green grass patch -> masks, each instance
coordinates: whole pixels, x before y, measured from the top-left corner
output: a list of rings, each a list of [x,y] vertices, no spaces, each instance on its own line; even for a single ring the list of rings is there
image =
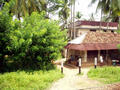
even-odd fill
[[[93,69],[90,69],[89,73],[88,71],[88,77],[94,79],[98,80],[106,84],[112,84],[110,83],[120,82],[120,67],[101,67],[100,69],[100,67],[96,69],[91,68]]]
[[[49,88],[49,87],[51,84],[53,82],[63,77],[63,76],[60,72],[60,70],[54,69],[56,70],[42,71],[29,71],[31,72],[22,71],[12,72],[8,73],[0,74],[0,90],[44,90],[48,88]]]

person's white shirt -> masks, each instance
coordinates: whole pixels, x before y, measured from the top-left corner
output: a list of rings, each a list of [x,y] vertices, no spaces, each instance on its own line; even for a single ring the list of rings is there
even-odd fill
[[[103,57],[101,55],[100,58],[101,63],[103,63]]]

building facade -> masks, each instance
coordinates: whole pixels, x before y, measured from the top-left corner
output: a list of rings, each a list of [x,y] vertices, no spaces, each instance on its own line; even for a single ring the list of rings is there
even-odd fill
[[[118,47],[120,43],[120,34],[117,33],[118,27],[118,23],[108,22],[110,23],[105,22],[101,22],[91,21],[77,21],[76,24],[76,30],[75,35],[76,35],[74,39],[68,42],[69,43],[65,46],[66,50],[66,57],[67,61],[75,65],[78,65],[78,59],[80,58],[82,59],[82,63],[86,63],[84,65],[90,66],[88,65],[94,65],[94,60],[96,57],[99,63],[100,61],[100,57],[104,58],[103,59],[104,64],[108,64],[110,65],[112,64],[112,60],[120,60],[120,54],[119,47]],[[69,25],[69,37],[73,37],[72,33],[71,35],[72,30]],[[98,25],[101,24],[101,26]]]
[[[92,31],[93,32],[112,32],[113,33],[117,31],[118,29],[118,23],[114,22],[106,22],[92,21],[76,21],[73,29],[73,24],[69,24],[68,29],[69,29],[68,34],[68,36],[69,38],[78,37],[82,34],[88,32]]]

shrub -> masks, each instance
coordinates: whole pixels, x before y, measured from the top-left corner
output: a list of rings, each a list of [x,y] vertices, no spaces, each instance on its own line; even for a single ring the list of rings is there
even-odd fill
[[[4,9],[0,11],[0,65],[1,69],[0,67],[0,72],[3,72],[5,68],[4,67],[6,66],[5,61],[6,63],[5,57],[8,56],[6,55],[10,53],[7,49],[8,44],[9,46],[9,34],[12,29],[13,31],[12,22],[12,18],[9,14],[9,9],[8,11],[9,4],[6,4],[4,8],[2,8]]]
[[[34,68],[45,69],[49,69],[50,65],[52,65],[51,62],[51,60],[56,60],[59,55],[61,54],[61,50],[65,44],[65,31],[61,31],[60,27],[59,26],[57,21],[54,21],[47,19],[44,18],[44,12],[43,12],[40,14],[39,14],[35,12],[30,16],[25,17],[23,22],[19,23],[21,24],[21,27],[18,28],[12,31],[11,30],[10,39],[10,43],[11,41],[9,48],[13,54],[12,55],[12,60],[14,60],[17,64],[18,62],[18,67],[25,68],[31,68],[36,69]]]

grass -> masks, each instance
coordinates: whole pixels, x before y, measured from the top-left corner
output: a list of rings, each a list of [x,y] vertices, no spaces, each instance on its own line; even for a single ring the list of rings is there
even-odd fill
[[[115,82],[120,82],[120,67],[101,67],[100,69],[100,67],[96,69],[91,69],[88,73],[88,77],[94,79],[98,80],[106,84],[117,83]]]
[[[60,72],[60,70],[55,69],[57,70],[43,71],[33,71],[29,72],[23,71],[12,72],[8,73],[0,74],[0,90],[44,90],[50,87],[51,83],[63,77],[63,76]]]

